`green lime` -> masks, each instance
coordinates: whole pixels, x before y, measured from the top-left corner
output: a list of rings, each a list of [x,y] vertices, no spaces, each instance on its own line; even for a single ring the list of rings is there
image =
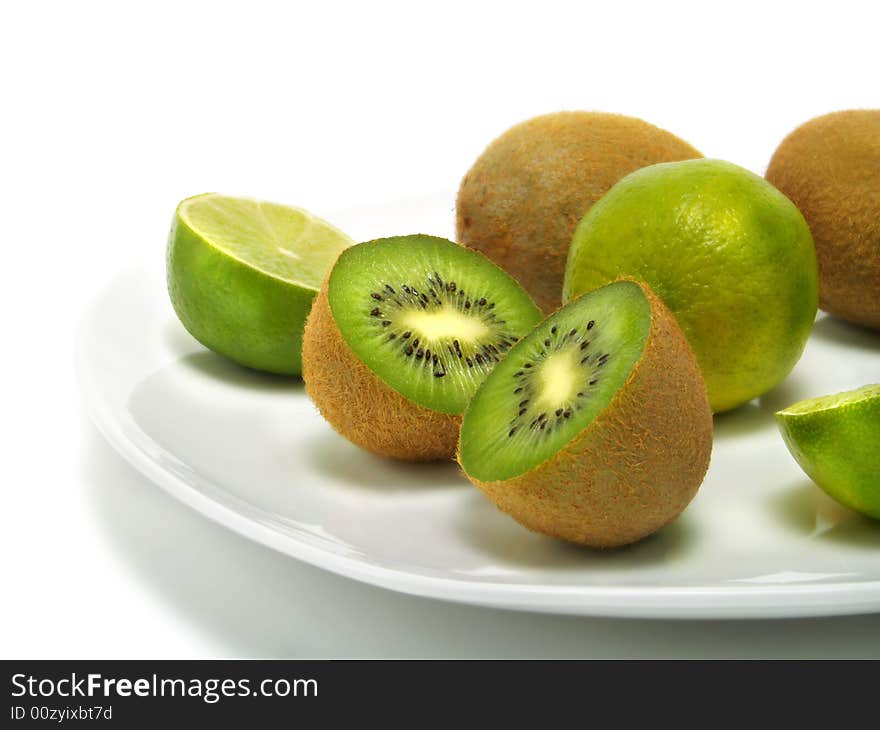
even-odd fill
[[[880,384],[873,384],[852,391],[802,401],[775,414],[777,423],[788,448],[798,463],[813,481],[837,501],[870,517],[880,519]]]
[[[170,232],[167,253],[167,283],[173,307],[186,329],[205,346],[245,366],[274,373],[300,375],[303,325],[320,284],[340,251],[354,243],[347,235],[306,211],[276,204],[209,193],[186,199],[177,208]]]
[[[644,279],[674,313],[696,356],[706,382],[712,407],[716,412],[731,409],[773,388],[789,373],[801,355],[818,309],[818,275],[815,250],[808,226],[794,204],[761,177],[732,164],[718,160],[698,159],[648,166],[628,175],[615,185],[588,211],[576,228],[568,257],[563,296],[566,301],[624,275]]]

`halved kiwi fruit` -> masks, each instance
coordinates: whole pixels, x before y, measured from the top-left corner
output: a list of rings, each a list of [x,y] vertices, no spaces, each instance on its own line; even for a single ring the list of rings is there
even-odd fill
[[[411,460],[450,458],[454,455],[461,415],[478,385],[514,344],[540,321],[540,311],[518,283],[485,257],[440,237],[412,235],[375,240],[343,251],[321,288],[306,324],[303,347],[303,374],[307,391],[323,415],[336,430],[356,444],[378,454]]]
[[[580,297],[550,316],[514,347],[477,390],[463,418],[458,457],[465,474],[503,510],[530,529],[578,543],[600,547],[616,546],[639,540],[673,520],[693,498],[707,472],[712,442],[712,416],[706,391],[696,360],[671,313],[645,284],[621,280]]]

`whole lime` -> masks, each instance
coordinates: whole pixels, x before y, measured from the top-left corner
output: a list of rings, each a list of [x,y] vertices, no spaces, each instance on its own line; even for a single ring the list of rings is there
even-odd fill
[[[658,164],[633,172],[614,186],[578,223],[568,255],[563,294],[565,301],[626,275],[645,280],[674,313],[698,360],[714,412],[729,410],[775,387],[791,370],[800,357],[818,309],[818,275],[815,250],[809,228],[795,205],[764,179],[731,163],[707,159]]]
[[[173,306],[184,327],[205,346],[245,366],[278,374],[298,375],[302,372],[301,353],[304,323],[322,281],[340,251],[354,242],[347,235],[304,210],[250,199],[229,197],[211,193],[188,198],[179,204],[172,223],[167,250],[167,284]]]
[[[839,502],[868,516],[880,519],[880,410],[880,383],[839,394],[802,401],[777,413],[776,420],[788,448],[800,466],[822,489]]]

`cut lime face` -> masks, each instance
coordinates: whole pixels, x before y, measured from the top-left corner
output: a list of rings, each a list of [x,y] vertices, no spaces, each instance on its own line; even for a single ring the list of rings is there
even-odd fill
[[[213,194],[207,194],[184,200],[178,208],[178,215],[190,228],[218,250],[268,275],[277,277],[298,285],[317,290],[339,252],[354,243],[349,237],[328,223],[304,210],[268,202]]]
[[[812,480],[837,501],[870,517],[880,519],[880,383],[843,393],[805,400],[778,412],[776,418],[784,440],[795,459]]]
[[[304,210],[266,202],[207,193],[183,201],[177,208],[168,242],[167,259],[168,288],[175,311],[187,330],[205,346],[245,366],[275,373],[297,375],[301,373],[301,347],[304,322],[322,280],[340,252],[354,243],[347,235]]]
[[[328,284],[328,300],[335,321],[345,341],[367,366],[393,389],[422,406],[443,413],[460,414],[479,384],[514,344],[542,319],[540,311],[518,283],[484,256],[444,239],[423,235],[409,235],[363,243],[344,252],[334,266]]]
[[[461,463],[468,475],[485,482],[505,480],[523,474],[555,455],[586,428],[608,404],[624,383],[644,351],[651,324],[650,306],[641,289],[634,283],[618,282],[599,289],[576,300],[550,316],[510,351],[509,355],[489,376],[473,398],[464,416],[461,435]]]

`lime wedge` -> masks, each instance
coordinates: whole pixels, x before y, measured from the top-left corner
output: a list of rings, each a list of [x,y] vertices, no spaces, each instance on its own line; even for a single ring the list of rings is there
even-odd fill
[[[306,211],[272,203],[209,193],[186,199],[177,207],[168,241],[167,274],[169,292],[174,309],[186,329],[205,346],[245,366],[280,374],[300,375],[302,328],[318,288],[340,251],[354,243],[346,234]]]
[[[846,392],[802,401],[776,413],[776,419],[784,440],[795,459],[812,480],[837,501],[867,516],[880,519],[880,413],[880,383]]]

